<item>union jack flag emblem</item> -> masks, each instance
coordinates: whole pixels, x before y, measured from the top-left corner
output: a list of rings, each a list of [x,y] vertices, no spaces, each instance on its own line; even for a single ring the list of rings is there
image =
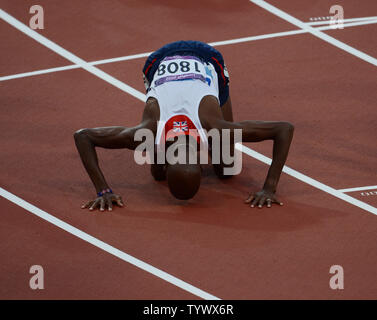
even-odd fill
[[[173,132],[184,132],[188,131],[188,126],[187,121],[174,121],[173,124]]]

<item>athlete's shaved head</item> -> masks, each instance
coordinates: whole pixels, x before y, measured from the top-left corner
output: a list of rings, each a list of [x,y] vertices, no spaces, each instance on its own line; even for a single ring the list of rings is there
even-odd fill
[[[192,198],[197,192],[200,186],[201,176],[201,169],[200,164],[178,164],[168,165],[167,168],[167,178],[168,184],[170,191],[174,197],[180,200],[187,200]]]

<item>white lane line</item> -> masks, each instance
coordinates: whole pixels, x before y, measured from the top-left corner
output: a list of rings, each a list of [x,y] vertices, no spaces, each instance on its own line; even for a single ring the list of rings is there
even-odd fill
[[[137,267],[182,289],[198,297],[209,300],[220,300],[219,298],[208,293],[157,268],[134,257],[104,242],[61,220],[42,210],[11,193],[0,187],[0,196],[1,196],[24,209],[63,230],[89,243],[98,248],[103,250],[116,257]]]
[[[210,45],[215,46],[219,46],[232,44],[246,42],[259,40],[271,38],[281,37],[294,35],[308,33],[308,31],[301,29],[297,30],[295,30],[283,32],[268,34],[257,36],[248,37],[230,40],[215,42],[209,43]],[[356,22],[352,22],[344,24],[344,27],[351,27],[363,25],[375,24],[377,23],[377,19],[373,20],[364,21]],[[326,30],[332,30],[332,26],[326,25],[328,26],[323,26],[315,28],[317,30],[325,31]]]
[[[284,165],[283,172],[301,181],[325,192],[329,194],[362,209],[371,213],[377,215],[377,208],[374,207],[361,201],[343,193],[342,192],[324,184],[297,171]],[[272,160],[269,158],[241,144],[237,144],[236,147],[237,149],[254,158],[270,166]]]
[[[0,18],[7,22],[14,27],[56,53],[77,65],[107,82],[115,86],[121,90],[130,94],[135,97],[140,99],[144,99],[144,95],[140,95],[138,91],[129,86],[99,69],[89,64],[85,61],[43,36],[39,34],[22,23],[1,9],[0,10]]]
[[[52,68],[44,69],[28,72],[15,74],[6,76],[0,77],[0,81],[5,81],[15,79],[28,77],[45,74],[69,70],[82,68],[80,66],[76,65],[66,65],[68,66],[56,67]]]
[[[373,186],[368,186],[352,188],[344,189],[339,189],[338,191],[347,193],[348,192],[354,192],[368,190],[377,189],[377,185]]]
[[[313,21],[319,21],[317,20],[322,21],[320,20],[325,21],[327,20],[327,21],[332,19],[332,17],[330,16],[323,16],[321,17],[312,17],[308,20]]]
[[[144,53],[131,55],[119,57],[106,59],[91,62],[89,63],[95,65],[106,64],[116,62],[124,61],[142,58],[148,57],[149,55],[153,53],[154,52],[146,52],[148,53]]]
[[[317,29],[312,27],[298,19],[262,0],[250,0],[250,1],[284,20],[296,26],[329,43],[336,47],[353,55],[377,67],[377,59],[338,40],[324,33]]]
[[[33,76],[37,75],[50,73],[69,70],[82,68],[80,67],[82,66],[74,64],[76,65],[70,65],[45,69],[22,73],[6,76],[0,77],[0,81],[4,81],[14,79]],[[116,62],[136,59],[144,57],[148,57],[152,52],[148,52],[150,53],[145,53],[133,55],[125,56],[114,58],[99,60],[97,61],[87,62],[87,64],[92,65],[99,65],[112,63]]]
[[[342,23],[355,22],[372,20],[376,20],[377,18],[377,16],[370,16],[370,17],[352,18],[345,19],[341,20],[339,20],[336,22]],[[307,22],[305,23],[312,26],[314,26],[326,24],[328,25],[331,21],[332,20],[321,20],[323,21]]]
[[[295,30],[275,33],[267,34],[256,36],[246,37],[222,41],[208,43],[211,45],[216,46],[230,45],[232,44],[248,42],[266,39],[273,38],[288,36],[307,33],[307,31],[301,29],[299,30]],[[0,77],[0,81],[4,81],[21,78],[56,72],[75,69],[82,68],[78,65],[69,65],[67,66],[57,67],[16,74],[5,76]],[[86,62],[90,65],[99,65],[130,60],[148,57],[152,52],[131,55],[88,62]],[[347,19],[356,21],[352,23],[345,23],[344,26],[345,28],[350,27],[373,24],[377,24],[377,19],[371,19],[372,17],[367,17],[369,18]],[[317,28],[317,29],[323,31],[332,29],[330,25],[328,25]]]

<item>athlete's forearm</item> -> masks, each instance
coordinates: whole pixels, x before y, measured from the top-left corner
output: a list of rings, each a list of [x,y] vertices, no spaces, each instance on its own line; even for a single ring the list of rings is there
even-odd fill
[[[274,139],[273,152],[273,159],[266,178],[263,189],[268,191],[275,192],[280,178],[281,173],[287,158],[291,142],[293,137],[294,128],[291,124],[287,124],[280,127],[278,133]]]
[[[242,142],[257,142],[267,140],[274,140],[273,153],[273,157],[271,165],[269,169],[267,177],[264,184],[264,189],[268,191],[275,192],[280,176],[288,155],[288,153],[293,136],[294,129],[293,125],[287,122],[276,122],[254,121],[244,121],[232,124],[227,123],[228,127],[232,126],[233,129],[242,129]]]
[[[97,193],[105,189],[109,188],[104,176],[99,166],[97,154],[94,145],[88,136],[84,132],[80,132],[80,131],[75,133],[74,137],[76,146],[83,164],[88,174],[96,189]]]

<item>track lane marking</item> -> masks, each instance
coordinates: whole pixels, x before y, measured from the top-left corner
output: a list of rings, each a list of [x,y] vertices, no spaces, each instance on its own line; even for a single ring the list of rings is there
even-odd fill
[[[368,190],[377,189],[377,185],[373,186],[369,186],[359,187],[343,189],[338,189],[338,191],[347,193],[348,192],[352,192]]]
[[[294,30],[282,32],[261,35],[214,42],[208,44],[217,47],[215,46],[232,45],[230,44],[242,43],[266,39],[289,36],[306,33],[308,32],[304,30],[300,29],[298,30]],[[82,68],[81,66],[74,64],[75,65],[70,65],[45,69],[28,72],[21,73],[5,76],[0,77],[0,81],[4,81],[21,78],[69,70]],[[143,53],[118,57],[99,60],[88,62],[87,63],[91,65],[100,65],[143,58],[147,57],[153,52]],[[344,19],[345,22],[354,22],[352,23],[345,23],[344,28],[366,25],[373,24],[377,24],[377,16],[375,17],[371,17],[348,19]],[[331,26],[324,26],[315,28],[322,31],[331,30]],[[315,24],[313,23],[307,23],[310,24]]]
[[[369,17],[354,18],[342,19],[336,21],[340,23],[355,22],[361,21],[376,20],[377,18],[377,16],[371,16]],[[309,22],[305,22],[309,25],[314,26],[319,25],[328,24],[332,21],[330,20],[323,20],[321,21]]]
[[[140,99],[144,99],[144,95],[141,95],[140,92],[131,87],[106,73],[92,65],[65,49],[38,33],[28,27],[24,24],[13,17],[4,11],[5,10],[0,9],[0,18],[41,44],[46,47],[68,60],[89,72],[93,74],[107,82],[115,86],[119,89],[123,91],[128,93],[133,96]]]
[[[31,213],[52,224],[61,229],[62,229],[78,238],[79,238],[106,252],[147,272],[188,292],[203,299],[212,300],[220,300],[219,298],[204,291],[178,278],[126,253],[108,244],[69,224],[42,210],[17,196],[0,187],[0,195],[6,199]]]
[[[299,180],[316,188],[334,196],[348,203],[360,208],[373,214],[377,215],[377,208],[374,207],[364,202],[345,194],[339,190],[337,190],[316,180],[293,169],[287,166],[283,166],[283,172]],[[237,149],[254,158],[266,164],[270,165],[272,161],[271,159],[241,144],[237,144],[236,147]]]
[[[342,42],[326,34],[315,28],[314,28],[289,14],[263,0],[248,0],[253,3],[286,21],[310,33],[316,37],[319,38],[336,47],[375,66],[377,66],[377,59],[365,53]]]

